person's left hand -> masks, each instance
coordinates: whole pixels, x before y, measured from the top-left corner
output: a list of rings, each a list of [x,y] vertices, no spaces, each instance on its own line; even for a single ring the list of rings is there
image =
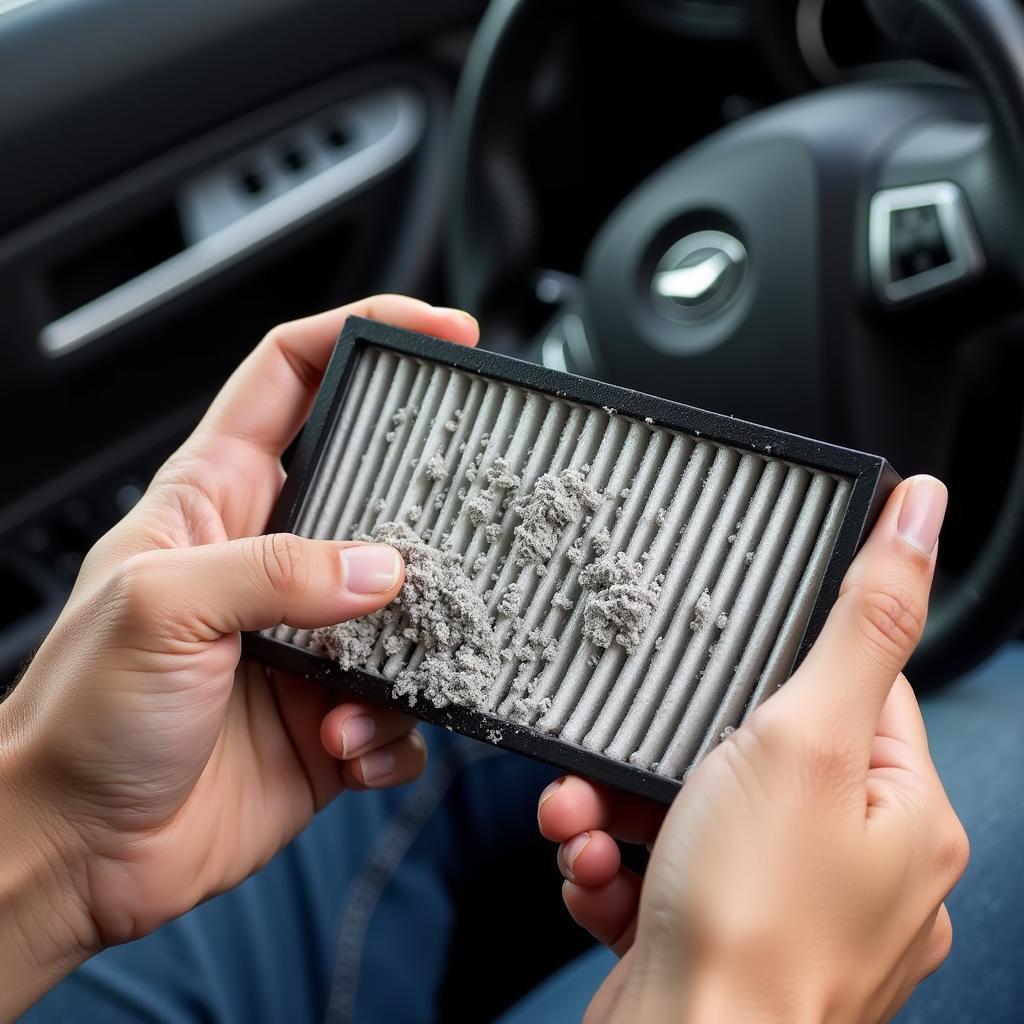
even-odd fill
[[[261,535],[284,479],[280,456],[302,426],[341,325],[350,313],[376,319],[474,346],[479,328],[469,315],[397,296],[381,296],[271,330],[231,378],[189,440],[160,470],[137,507],[89,552],[66,609],[0,713],[0,832],[7,863],[35,864],[38,847],[45,846],[54,923],[69,930],[78,959],[102,946],[135,938],[250,875],[302,829],[341,789],[398,784],[414,778],[425,764],[426,748],[407,716],[346,702],[315,685],[239,661],[240,632],[285,623],[301,627],[325,625],[374,611],[395,597],[404,571],[398,552],[382,545],[349,545]],[[67,936],[27,937],[36,961],[67,945]],[[26,928],[47,927],[29,907]]]

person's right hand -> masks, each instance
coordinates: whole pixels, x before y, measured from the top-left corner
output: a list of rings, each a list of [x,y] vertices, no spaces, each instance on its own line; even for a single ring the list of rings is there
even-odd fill
[[[919,476],[898,487],[871,536],[852,566],[821,636],[794,677],[700,764],[661,824],[662,810],[573,778],[558,781],[542,795],[538,821],[545,836],[558,842],[566,904],[575,918],[623,957],[592,1001],[587,1020],[595,1024],[623,1020],[860,1022],[889,1020],[921,979],[941,965],[951,947],[952,928],[944,900],[967,866],[968,842],[929,756],[926,733],[914,695],[901,670],[922,635],[946,493],[940,482]],[[656,841],[644,881],[622,868],[613,835],[633,841]]]

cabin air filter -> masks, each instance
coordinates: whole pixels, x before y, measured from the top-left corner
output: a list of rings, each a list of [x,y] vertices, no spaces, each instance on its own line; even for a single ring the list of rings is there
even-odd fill
[[[669,802],[690,769],[786,679],[817,634],[862,536],[899,479],[884,460],[490,353],[465,348],[365,320],[350,318],[337,345],[270,528],[322,539],[370,538],[395,544],[407,562],[406,584],[394,604],[368,618],[315,631],[279,627],[245,638],[249,655],[281,669],[334,682],[351,693],[645,796]]]

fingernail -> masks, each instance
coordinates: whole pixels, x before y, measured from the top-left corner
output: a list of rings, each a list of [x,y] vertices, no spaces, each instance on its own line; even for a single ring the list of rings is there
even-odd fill
[[[920,477],[912,481],[904,497],[898,518],[897,531],[900,538],[925,556],[930,556],[936,546],[946,510],[948,494],[944,485],[932,477]]]
[[[571,880],[574,880],[573,873],[573,869],[574,863],[589,843],[590,839],[589,833],[583,833],[574,837],[563,845],[562,850],[563,860]]]
[[[369,715],[358,715],[346,720],[341,731],[343,759],[350,757],[370,743],[376,734],[376,721]]]
[[[351,593],[367,595],[379,594],[391,589],[398,580],[400,569],[400,557],[395,549],[387,545],[373,544],[366,544],[342,548],[342,557],[345,589]]]
[[[538,811],[544,804],[562,785],[565,781],[565,777],[561,777],[548,785],[542,792],[539,798]]]
[[[383,779],[392,773],[395,767],[395,756],[388,750],[378,750],[365,755],[360,758],[360,762],[363,781],[367,784]]]

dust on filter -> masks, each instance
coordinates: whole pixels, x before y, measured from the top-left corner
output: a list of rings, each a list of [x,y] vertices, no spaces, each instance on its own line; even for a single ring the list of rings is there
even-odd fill
[[[512,711],[519,719],[548,709],[551,699],[534,697],[531,673],[559,660],[559,640],[517,618],[528,600],[525,580],[546,578],[567,527],[588,527],[607,498],[588,481],[589,465],[541,475],[529,490],[521,494],[521,481],[506,458],[496,458],[485,468],[478,456],[474,461],[482,480],[462,497],[461,516],[488,547],[474,555],[466,571],[463,556],[450,546],[451,531],[437,547],[408,524],[424,514],[419,506],[411,507],[397,520],[378,523],[363,539],[392,544],[405,560],[405,585],[390,606],[367,617],[316,630],[312,642],[345,670],[362,669],[386,675],[388,658],[403,665],[393,678],[392,696],[414,703],[421,698],[440,708],[451,705],[473,708],[483,707],[503,663],[518,662],[523,694]],[[608,529],[591,530],[589,561],[582,537],[559,554],[578,574],[578,594],[574,597],[562,578],[546,603],[549,610],[563,614],[563,624],[582,602],[582,633],[591,646],[590,665],[599,662],[597,650],[617,645],[634,652],[653,615],[664,577],[644,581],[644,562],[630,560],[623,551],[611,553],[612,539]],[[423,471],[428,480],[439,482],[448,474],[443,451],[438,451]],[[499,579],[499,572],[483,573],[494,558],[498,567],[518,568],[497,591],[484,581]],[[493,550],[508,543],[507,555]],[[499,631],[498,622],[512,622]]]

